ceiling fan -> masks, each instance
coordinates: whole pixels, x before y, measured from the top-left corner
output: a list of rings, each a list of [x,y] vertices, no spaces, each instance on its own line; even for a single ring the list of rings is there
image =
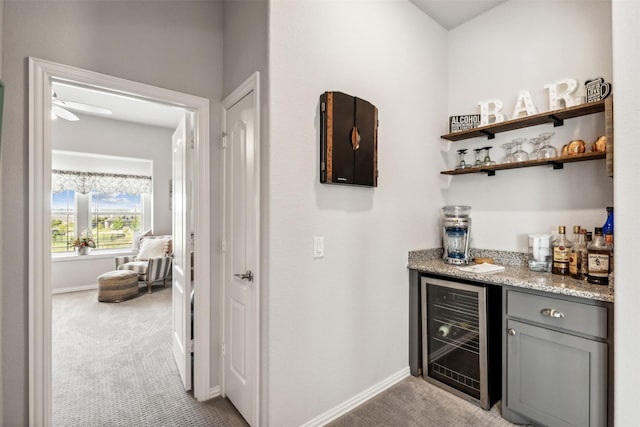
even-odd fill
[[[112,110],[102,107],[96,106],[89,104],[59,99],[55,91],[52,93],[52,118],[58,117],[70,121],[78,121],[80,118],[69,109],[82,112],[100,114],[108,115],[112,114]]]

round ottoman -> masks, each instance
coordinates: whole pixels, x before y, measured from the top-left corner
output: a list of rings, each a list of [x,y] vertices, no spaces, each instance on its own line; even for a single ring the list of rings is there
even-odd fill
[[[124,270],[118,270],[105,273],[98,277],[98,301],[103,302],[121,302],[132,298],[138,295],[138,274],[132,271]]]

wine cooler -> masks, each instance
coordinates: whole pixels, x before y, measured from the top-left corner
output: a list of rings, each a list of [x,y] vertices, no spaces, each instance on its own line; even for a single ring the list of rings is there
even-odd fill
[[[501,293],[499,287],[475,285],[427,277],[421,277],[422,290],[423,376],[425,380],[478,405],[487,410],[500,398],[501,382],[501,342],[500,338],[501,320]]]

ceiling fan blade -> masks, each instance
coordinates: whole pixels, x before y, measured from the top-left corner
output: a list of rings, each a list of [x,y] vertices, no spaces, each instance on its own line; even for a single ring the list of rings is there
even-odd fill
[[[57,105],[52,105],[52,110],[53,112],[56,116],[69,121],[77,121],[79,120],[78,116],[77,116],[71,112]]]
[[[112,110],[102,107],[96,106],[89,104],[82,103],[71,101],[64,101],[57,98],[54,98],[52,102],[56,105],[63,107],[86,112],[109,115],[112,114]]]

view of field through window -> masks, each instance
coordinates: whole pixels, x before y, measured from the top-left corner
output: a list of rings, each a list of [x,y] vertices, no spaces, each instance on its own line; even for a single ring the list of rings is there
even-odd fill
[[[52,253],[73,252],[74,248],[72,244],[73,240],[85,230],[89,232],[96,245],[96,249],[127,249],[131,247],[134,234],[141,229],[142,219],[142,204],[141,195],[132,195],[119,193],[113,194],[107,194],[99,192],[92,192],[88,198],[70,190],[52,194],[51,217],[51,247]],[[80,213],[86,212],[86,218],[83,222]]]

